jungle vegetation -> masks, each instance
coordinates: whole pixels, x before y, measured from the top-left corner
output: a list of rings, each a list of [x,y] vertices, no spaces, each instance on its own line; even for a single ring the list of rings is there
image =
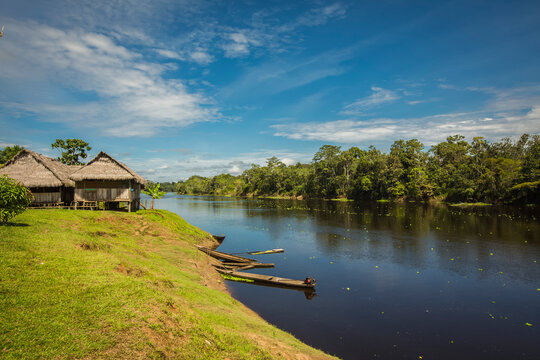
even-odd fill
[[[540,136],[524,134],[518,139],[504,138],[497,142],[490,143],[482,137],[475,137],[470,143],[461,135],[449,136],[445,141],[433,146],[427,151],[422,143],[416,139],[394,141],[388,153],[384,153],[372,146],[365,151],[355,146],[343,151],[340,146],[324,145],[314,154],[312,162],[308,164],[299,163],[287,166],[276,157],[269,158],[265,166],[253,164],[240,175],[222,174],[213,177],[191,176],[188,180],[176,182],[176,191],[180,194],[200,195],[205,194],[236,196],[272,196],[334,199],[371,200],[392,199],[425,200],[435,199],[451,202],[480,202],[499,203],[503,202],[540,203]]]

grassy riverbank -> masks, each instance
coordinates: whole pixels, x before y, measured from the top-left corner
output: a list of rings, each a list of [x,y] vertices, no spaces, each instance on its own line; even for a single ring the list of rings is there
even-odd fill
[[[133,214],[115,212],[54,210],[28,210],[7,226],[0,226],[0,358],[155,358],[206,359],[329,358],[325,354],[302,343],[290,335],[268,324],[253,312],[235,300],[226,292],[223,281],[211,266],[212,260],[195,249],[194,244],[210,245],[213,241],[206,233],[192,226],[176,215],[166,211],[141,211]]]

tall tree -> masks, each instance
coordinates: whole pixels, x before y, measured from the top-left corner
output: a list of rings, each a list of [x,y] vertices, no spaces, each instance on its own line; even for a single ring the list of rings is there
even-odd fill
[[[87,157],[86,151],[88,151],[92,149],[87,142],[80,139],[66,139],[65,141],[60,139],[56,139],[55,143],[51,144],[51,149],[59,148],[63,150],[60,157],[57,159],[61,162],[67,165],[85,165],[81,160]]]
[[[15,146],[8,146],[4,148],[4,149],[0,151],[0,165],[4,164],[7,162],[15,155],[20,151],[24,149],[24,148],[18,145],[13,145]]]

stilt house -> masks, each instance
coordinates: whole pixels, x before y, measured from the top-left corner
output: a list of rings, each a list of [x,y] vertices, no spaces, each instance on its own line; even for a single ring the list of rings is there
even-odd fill
[[[129,211],[133,211],[138,209],[140,204],[140,191],[145,188],[146,180],[125,165],[119,162],[104,152],[100,152],[94,159],[78,170],[71,174],[70,178],[75,182],[75,193],[74,200],[76,204],[90,202],[104,202],[107,208],[117,208],[119,203],[127,203]]]
[[[34,197],[32,204],[37,205],[71,203],[74,198],[74,190],[75,182],[69,178],[71,173],[81,168],[81,166],[69,166],[61,163],[53,159],[30,150],[23,149],[4,165],[0,170],[0,176],[5,174],[30,189]]]

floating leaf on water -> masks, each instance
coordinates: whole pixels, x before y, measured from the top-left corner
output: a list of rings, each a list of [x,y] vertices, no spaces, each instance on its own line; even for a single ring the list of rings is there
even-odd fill
[[[478,268],[478,271],[483,271],[483,269],[482,268]]]
[[[345,289],[348,291],[350,291],[350,288],[348,287]]]
[[[417,270],[417,274],[420,274],[419,270],[418,272]]]
[[[431,251],[434,251],[434,248],[431,248]]]
[[[450,258],[450,261],[454,261],[454,258]]]
[[[495,254],[491,253],[488,255],[492,256]]]
[[[525,323],[526,326],[533,326],[533,324],[526,322],[528,323]]]
[[[376,269],[380,268],[378,267],[380,266],[375,266]]]
[[[491,303],[495,304],[496,302],[495,301],[491,301]]]
[[[331,261],[330,264],[333,264],[333,261]]]

